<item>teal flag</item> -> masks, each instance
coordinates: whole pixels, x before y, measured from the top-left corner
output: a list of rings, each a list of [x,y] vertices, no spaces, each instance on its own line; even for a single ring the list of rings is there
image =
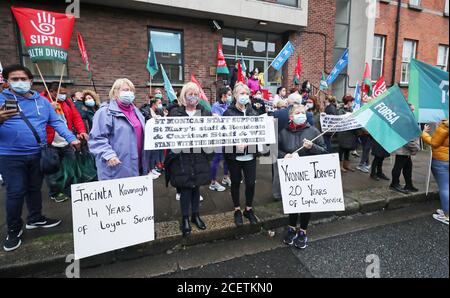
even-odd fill
[[[404,145],[410,141],[420,136],[421,132],[420,128],[402,92],[398,86],[394,86],[375,99],[361,107],[357,112],[353,113],[353,116],[372,136],[385,150],[391,153]]]
[[[448,118],[449,114],[449,73],[442,70],[432,65],[422,62],[418,60],[412,59],[410,66],[410,71],[408,99],[415,107],[415,117],[419,123],[435,123],[441,120]]]
[[[150,43],[150,48],[149,50],[147,63],[146,67],[152,78],[154,77],[154,76],[158,71],[158,66],[156,57],[151,40]]]
[[[247,66],[246,66],[244,58],[242,52],[241,55],[241,63],[242,71],[246,76],[247,70]]]
[[[164,82],[164,88],[166,92],[168,98],[170,102],[172,102],[176,100],[177,98],[176,94],[168,77],[166,73],[162,64],[161,65],[161,69]]]

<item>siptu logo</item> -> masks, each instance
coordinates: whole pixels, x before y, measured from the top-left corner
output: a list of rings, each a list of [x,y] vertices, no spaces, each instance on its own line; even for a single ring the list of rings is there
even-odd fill
[[[369,264],[366,269],[366,277],[369,278],[380,278],[380,260],[378,255],[372,254],[366,257],[365,261]]]
[[[38,19],[38,23],[36,26],[36,24],[32,19],[31,22],[32,26],[40,33],[44,35],[52,35],[56,32],[55,25],[55,18],[50,14],[46,12],[42,12],[42,14],[40,13],[37,14]]]

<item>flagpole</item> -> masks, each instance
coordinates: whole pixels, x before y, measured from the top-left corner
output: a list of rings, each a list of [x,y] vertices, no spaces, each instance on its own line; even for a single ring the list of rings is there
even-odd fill
[[[93,74],[91,71],[91,81],[95,92],[97,93],[97,92],[94,79]]]
[[[56,98],[58,98],[60,91],[62,80],[64,73],[65,67],[65,63],[63,63],[62,70],[61,69],[61,74],[59,82],[57,94]]]
[[[53,100],[53,99],[48,88],[41,71],[37,62],[34,63],[37,69],[43,83],[47,93],[51,100]]]
[[[351,112],[349,115],[345,117],[340,121],[338,122],[334,125],[319,135],[310,141],[313,142],[321,137],[325,134],[329,132],[336,127],[341,123],[346,120],[347,120],[353,116],[353,115]],[[303,145],[302,147],[293,152],[292,154],[298,153],[300,151],[305,147]]]
[[[432,148],[430,148],[430,159],[428,169],[427,181],[426,188],[426,197],[428,196],[430,183],[431,175],[432,156]]]
[[[149,97],[153,96],[152,95],[152,77],[150,74],[150,80],[149,84],[150,82],[149,87]]]

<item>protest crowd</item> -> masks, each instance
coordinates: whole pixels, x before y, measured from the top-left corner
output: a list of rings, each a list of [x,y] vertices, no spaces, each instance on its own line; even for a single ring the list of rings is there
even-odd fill
[[[72,89],[64,83],[53,83],[41,93],[32,88],[34,77],[29,69],[21,65],[8,65],[3,68],[2,75],[4,82],[0,89],[0,166],[1,182],[6,191],[7,236],[3,245],[4,251],[12,251],[20,247],[23,229],[52,228],[60,224],[62,220],[49,218],[42,214],[42,204],[48,198],[42,198],[41,190],[44,179],[48,187],[50,200],[60,203],[70,200],[71,184],[110,180],[148,175],[154,180],[165,179],[166,186],[176,188],[176,197],[181,207],[180,229],[185,238],[191,234],[193,225],[202,231],[208,228],[201,216],[202,191],[230,192],[230,210],[234,211],[235,227],[242,227],[246,221],[256,225],[259,221],[257,211],[253,208],[258,160],[262,154],[256,145],[238,144],[227,150],[217,146],[211,154],[194,148],[185,150],[145,150],[146,126],[151,121],[168,117],[247,117],[272,116],[277,129],[278,160],[333,153],[338,153],[341,173],[359,171],[375,181],[388,180],[393,191],[406,194],[419,191],[412,181],[413,157],[420,149],[420,139],[431,147],[433,156],[431,168],[439,187],[442,208],[433,215],[436,220],[448,225],[448,158],[449,134],[448,119],[441,119],[433,133],[431,123],[425,123],[422,134],[410,139],[394,151],[388,152],[365,127],[340,131],[322,129],[322,119],[328,116],[348,116],[376,100],[372,87],[363,84],[361,93],[354,96],[348,94],[339,99],[327,93],[324,101],[314,94],[309,80],[291,86],[279,86],[275,95],[264,88],[264,74],[257,69],[247,72],[242,71],[241,61],[237,60],[233,71],[229,74],[227,84],[217,90],[217,98],[209,102],[205,99],[203,91],[197,82],[187,82],[177,94],[170,88],[150,90],[143,106],[136,106],[136,87],[128,78],[119,78],[112,84],[108,98],[102,98],[93,90]],[[307,248],[307,231],[311,213],[289,214],[289,224],[283,242],[301,249]],[[275,200],[282,201],[278,166],[276,162],[272,166],[272,195]],[[383,169],[384,160],[391,155],[396,159],[391,174]],[[349,160],[352,155],[361,159],[357,167],[352,167]],[[22,213],[24,202],[28,210],[28,217],[23,222]],[[400,184],[400,175],[404,175],[405,185]],[[410,103],[408,107],[412,113],[416,107]],[[240,198],[240,188],[244,188],[244,198]],[[223,173],[217,173],[222,162]]]

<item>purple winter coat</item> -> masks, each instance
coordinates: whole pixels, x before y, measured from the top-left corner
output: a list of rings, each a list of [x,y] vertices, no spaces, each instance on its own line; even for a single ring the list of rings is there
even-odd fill
[[[90,152],[95,156],[98,176],[98,180],[107,180],[139,176],[148,173],[148,157],[143,148],[141,165],[139,165],[139,157],[137,147],[136,135],[132,125],[118,106],[116,100],[111,100],[110,103],[103,104],[101,108],[95,113],[93,120],[93,125],[90,134],[90,138],[88,143]],[[109,167],[106,162],[113,157],[118,157],[122,163],[114,167]],[[141,123],[143,130],[145,127],[145,118],[135,106],[135,112]]]

